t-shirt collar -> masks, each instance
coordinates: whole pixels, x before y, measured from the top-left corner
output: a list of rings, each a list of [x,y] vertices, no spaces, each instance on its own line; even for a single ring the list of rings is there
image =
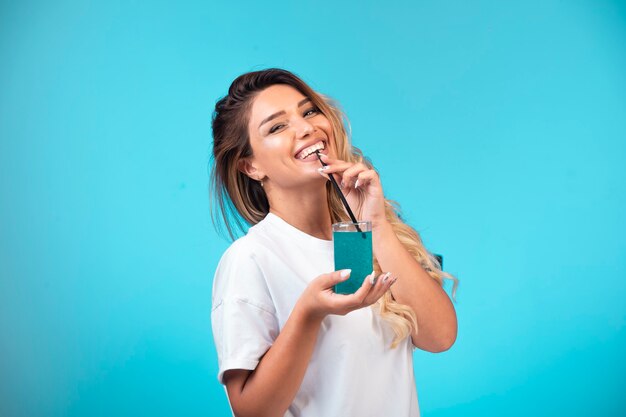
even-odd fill
[[[308,234],[293,226],[277,215],[269,211],[268,213],[262,222],[277,229],[289,238],[308,247],[312,247],[324,251],[333,251],[333,241],[321,239]]]

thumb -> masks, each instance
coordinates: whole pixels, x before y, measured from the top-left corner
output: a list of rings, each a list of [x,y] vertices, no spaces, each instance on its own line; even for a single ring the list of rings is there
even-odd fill
[[[335,271],[331,273],[327,274],[323,276],[324,278],[320,281],[324,288],[330,288],[336,284],[346,280],[350,277],[351,269],[342,269],[344,270]]]
[[[326,178],[329,182],[330,180],[329,176],[325,173],[324,174],[323,168],[318,168],[317,170],[319,174]]]

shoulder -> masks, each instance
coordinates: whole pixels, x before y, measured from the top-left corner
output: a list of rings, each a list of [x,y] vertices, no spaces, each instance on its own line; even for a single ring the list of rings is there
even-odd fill
[[[265,275],[258,263],[256,257],[262,248],[252,235],[248,234],[233,242],[225,251],[221,257],[214,274],[212,299],[215,306],[224,300],[233,299],[244,301],[267,308],[271,308],[271,301]]]
[[[265,224],[266,220],[263,220],[258,223],[250,227],[245,235],[240,237],[231,243],[229,247],[225,251],[220,259],[220,263],[224,262],[228,262],[235,258],[239,259],[243,257],[250,258],[254,258],[263,248],[267,246],[266,226]]]
[[[249,229],[248,233],[231,243],[223,253],[218,263],[217,267],[218,271],[226,268],[237,267],[251,266],[262,264],[262,259],[268,255],[267,248],[271,246],[266,240],[266,238],[261,232],[262,228],[254,226]]]
[[[244,259],[250,259],[254,257],[256,243],[251,235],[247,234],[231,243],[221,256],[218,266],[229,263],[243,260]]]

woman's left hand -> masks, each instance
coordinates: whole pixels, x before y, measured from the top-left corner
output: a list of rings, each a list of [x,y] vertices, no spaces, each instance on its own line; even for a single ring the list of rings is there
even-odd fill
[[[373,227],[382,222],[386,221],[385,212],[385,200],[380,179],[376,171],[367,167],[364,163],[354,163],[328,157],[327,155],[321,154],[322,160],[328,165],[319,173],[329,175],[334,174],[335,179],[339,185],[348,203],[359,221],[370,220]],[[364,198],[363,204],[360,208],[358,196],[359,190],[363,194]]]

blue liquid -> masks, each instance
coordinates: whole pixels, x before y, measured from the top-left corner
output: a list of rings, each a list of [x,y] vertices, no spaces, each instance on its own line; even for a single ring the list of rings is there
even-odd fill
[[[357,291],[362,284],[365,277],[371,273],[373,269],[372,240],[372,231],[364,232],[341,232],[333,232],[335,270],[348,269],[352,270],[351,274],[348,280],[335,285],[334,292],[341,294],[351,294]]]

